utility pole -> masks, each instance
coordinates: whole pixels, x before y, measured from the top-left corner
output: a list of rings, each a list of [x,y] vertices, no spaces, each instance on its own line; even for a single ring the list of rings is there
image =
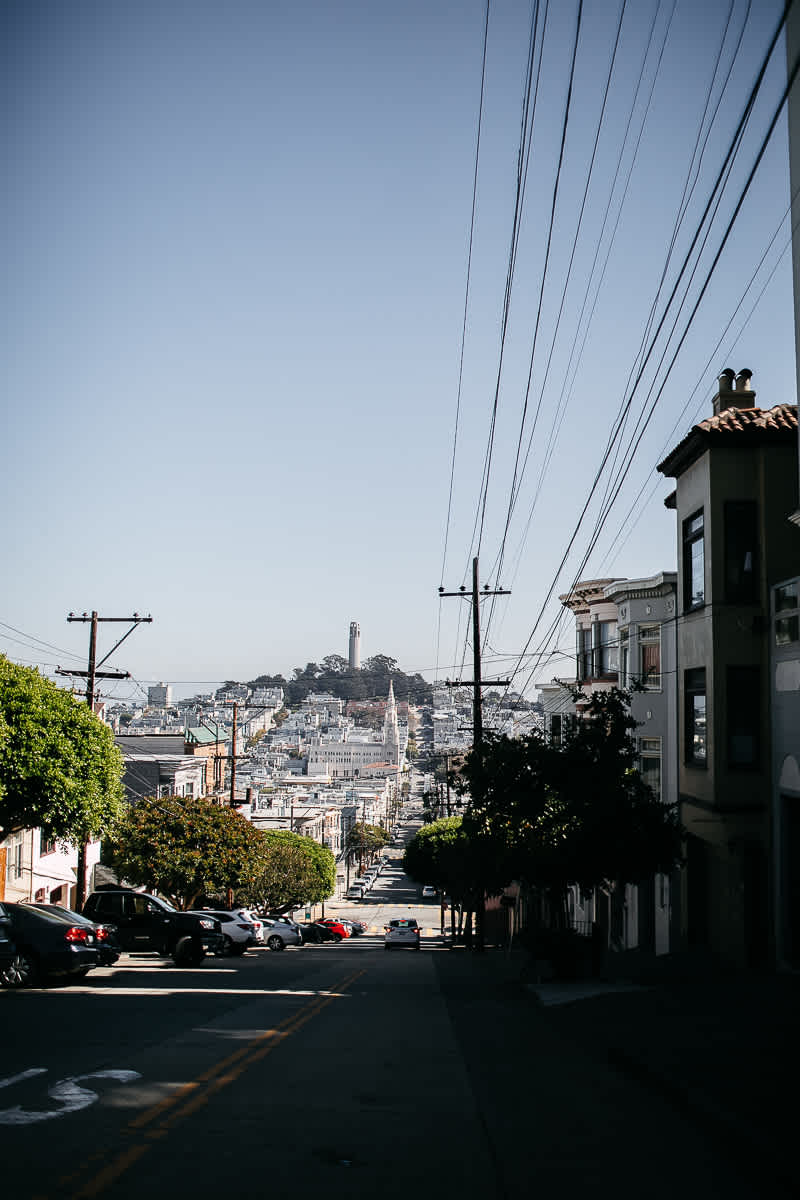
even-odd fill
[[[97,679],[121,679],[130,678],[130,672],[99,671],[99,669],[140,623],[152,623],[152,616],[142,617],[136,612],[130,617],[102,617],[95,610],[90,615],[86,613],[77,616],[70,611],[67,618],[68,623],[90,623],[89,657],[86,671],[57,669],[55,674],[87,678],[86,701],[90,711],[94,712],[95,688]],[[116,643],[100,662],[96,663],[97,643],[97,630],[99,622],[110,623],[130,623],[131,627]],[[76,901],[75,906],[80,911],[86,899],[86,843],[82,842],[78,850]]]
[[[481,687],[486,686],[508,686],[511,680],[490,680],[485,686],[482,680],[480,632],[480,600],[490,596],[509,595],[510,591],[501,588],[490,590],[489,585],[485,583],[483,590],[479,592],[478,581],[478,556],[473,561],[473,579],[471,596],[472,608],[473,650],[473,680],[444,681],[447,687],[471,686],[473,690],[473,748],[480,749],[483,733]],[[458,592],[446,592],[443,587],[439,588],[440,597],[466,597],[470,595],[463,585]]]
[[[229,804],[231,808],[235,807],[235,788],[236,772],[237,750],[237,728],[238,702],[234,701],[233,706],[232,740],[231,751],[231,766],[230,799]]]
[[[472,681],[446,681],[447,687],[468,686],[473,687],[473,750],[480,754],[483,736],[482,705],[481,689],[484,685],[482,680],[481,665],[480,621],[480,599],[485,597],[511,594],[508,590],[500,588],[492,591],[486,583],[483,590],[479,592],[478,559],[477,555],[473,560],[471,601],[472,607],[473,652],[473,669],[474,675]],[[480,951],[484,950],[484,897],[482,893],[476,897],[475,919],[476,923],[476,949]],[[446,593],[443,587],[438,588],[440,596],[467,596],[466,588],[462,585],[460,592]],[[505,686],[510,685],[510,680],[491,680],[492,685]]]

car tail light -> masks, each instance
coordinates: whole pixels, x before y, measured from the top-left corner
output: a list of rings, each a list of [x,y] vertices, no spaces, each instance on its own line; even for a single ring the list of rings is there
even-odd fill
[[[109,932],[106,928],[102,926],[98,926],[95,931],[95,935],[98,941],[103,941],[108,940],[109,936]]]
[[[255,928],[252,924],[244,923],[239,923],[237,927],[246,932],[255,932]]]
[[[87,942],[91,934],[91,930],[85,926],[71,926],[65,933],[65,939],[69,942],[74,943]]]

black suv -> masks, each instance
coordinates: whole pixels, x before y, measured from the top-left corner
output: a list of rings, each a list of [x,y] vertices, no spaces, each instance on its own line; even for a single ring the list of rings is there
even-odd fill
[[[166,901],[152,895],[121,888],[101,890],[91,893],[83,907],[83,914],[92,921],[113,923],[117,927],[119,940],[124,951],[153,950],[167,957],[171,957],[177,966],[194,966],[202,962],[207,952],[222,952],[224,945],[220,922],[211,916],[179,911]]]

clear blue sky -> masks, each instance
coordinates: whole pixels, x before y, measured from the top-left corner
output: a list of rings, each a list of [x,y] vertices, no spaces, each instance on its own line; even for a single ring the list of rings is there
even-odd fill
[[[485,12],[484,0],[151,2],[11,2],[0,13],[3,164],[3,507],[6,515],[0,649],[19,662],[85,666],[88,628],[65,623],[68,611],[152,615],[111,660],[141,682],[245,679],[346,653],[349,621],[361,622],[363,655],[389,653],[407,670],[453,677],[465,649],[462,602],[437,596],[468,581],[500,358],[502,309],[512,227],[531,6],[518,0],[492,1],[452,502],[447,519],[462,340]],[[550,4],[515,267],[480,548],[481,581],[512,589],[488,620],[485,674],[512,672],[519,652],[572,646],[571,631],[545,636],[556,602],[528,641],[580,514],[639,354],[699,133],[703,154],[666,281],[671,289],[783,5],[777,0],[754,2],[735,61],[747,0],[638,0],[628,3],[571,272],[569,266],[621,5],[620,0],[586,2],[524,424],[523,420],[578,2]],[[709,406],[719,370],[750,368],[761,405],[796,401],[791,284],[785,213],[789,199],[785,117],[780,122],[608,520],[580,574],[641,576],[675,567],[675,517],[662,506],[670,487],[654,466]],[[693,302],[786,80],[782,43],[750,122],[689,296]],[[662,334],[635,394],[631,423],[668,376]],[[594,499],[554,593],[566,590],[593,540]],[[519,430],[530,448],[497,577]],[[562,659],[535,670],[527,659],[515,683],[567,673]],[[768,258],[728,331],[727,327],[765,251]],[[102,630],[101,654],[121,628]],[[136,694],[130,683],[106,691]]]

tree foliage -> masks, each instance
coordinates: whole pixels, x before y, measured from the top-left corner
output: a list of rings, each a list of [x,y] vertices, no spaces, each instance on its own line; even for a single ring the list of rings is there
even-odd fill
[[[346,846],[346,852],[352,856],[364,855],[368,860],[374,857],[391,839],[389,834],[381,827],[373,824],[362,822],[356,822],[351,828],[348,835]]]
[[[0,654],[0,826],[3,836],[18,828],[40,828],[48,837],[76,845],[107,832],[123,810],[123,761],[110,729],[102,723],[86,704],[40,675],[37,670],[18,666]]]
[[[574,699],[584,707],[583,717],[561,747],[550,744],[537,731],[519,739],[487,733],[480,748],[469,753],[454,785],[471,796],[464,823],[469,834],[490,853],[506,863],[507,876],[538,886],[561,891],[574,882],[589,889],[607,881],[633,884],[660,872],[669,872],[680,860],[681,832],[675,811],[655,797],[636,770],[636,748],[631,733],[637,724],[630,714],[630,693],[615,688],[589,696],[574,692]]]
[[[265,835],[233,809],[218,806],[205,799],[171,796],[143,799],[130,806],[110,839],[103,846],[103,861],[127,882],[165,894],[177,908],[192,908],[200,898],[224,893],[230,888],[237,890],[251,886],[260,869]]]
[[[333,853],[312,839],[289,831],[277,830],[262,834],[264,843],[257,872],[243,893],[251,903],[266,911],[291,911],[306,904],[318,903],[330,897],[335,890],[336,866]]]
[[[423,826],[409,842],[404,852],[402,862],[403,870],[419,884],[431,884],[448,894],[457,902],[466,901],[474,892],[485,865],[476,858],[475,846],[464,827],[463,820],[461,816],[443,818]]]
[[[304,668],[296,667],[288,681],[281,675],[260,675],[248,683],[250,687],[282,687],[288,703],[297,705],[312,692],[325,692],[344,700],[359,700],[383,698],[387,695],[391,681],[397,701],[410,700],[414,703],[432,703],[432,686],[418,673],[409,676],[400,669],[395,659],[381,654],[369,657],[359,669],[352,669],[341,655],[332,654],[324,657],[320,664],[310,661]]]

